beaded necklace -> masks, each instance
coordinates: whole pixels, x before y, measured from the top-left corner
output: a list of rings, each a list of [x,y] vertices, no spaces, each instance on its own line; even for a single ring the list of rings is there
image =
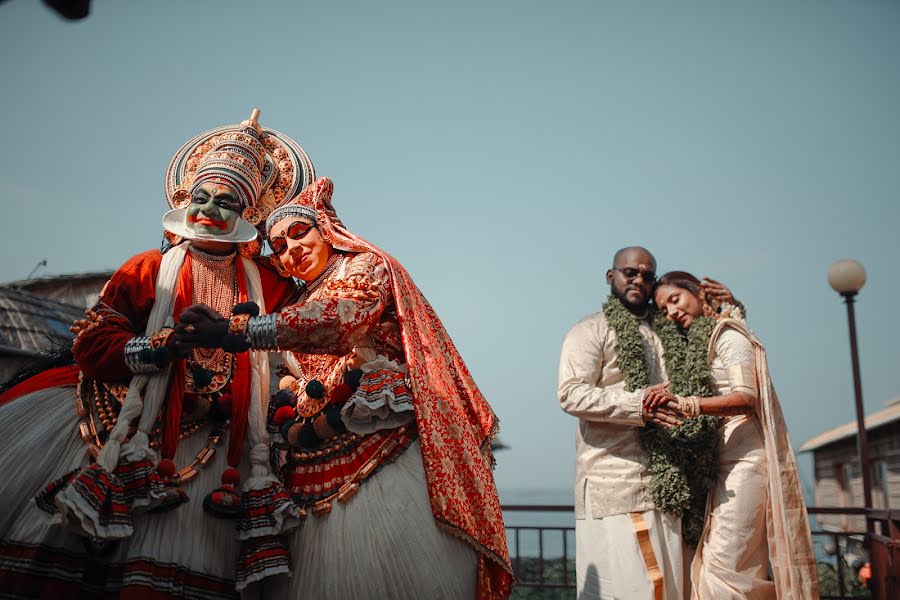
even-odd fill
[[[192,284],[192,303],[206,305],[227,318],[238,301],[238,288],[234,262],[236,258],[236,252],[224,255],[216,255],[192,246],[188,249],[191,254]],[[202,393],[208,393],[222,388],[230,378],[232,370],[233,355],[221,349],[196,348],[191,353],[191,361],[210,371],[213,376],[212,382],[206,387],[195,389],[192,374],[188,369],[187,377],[189,389]]]

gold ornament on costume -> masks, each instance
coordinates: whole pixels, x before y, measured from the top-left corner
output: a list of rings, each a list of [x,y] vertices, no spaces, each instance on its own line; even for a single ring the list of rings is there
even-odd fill
[[[190,192],[186,189],[179,189],[173,194],[172,199],[173,208],[183,208],[187,207],[190,203],[192,198]]]
[[[241,215],[243,219],[251,224],[251,225],[256,226],[263,220],[263,216],[262,212],[257,208],[253,207],[249,207],[244,209]]]

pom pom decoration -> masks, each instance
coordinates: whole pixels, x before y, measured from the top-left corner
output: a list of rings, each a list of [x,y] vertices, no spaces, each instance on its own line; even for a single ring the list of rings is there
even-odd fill
[[[296,401],[296,397],[291,389],[281,389],[274,395],[273,403],[276,409],[285,406],[293,406]]]
[[[289,389],[293,389],[297,383],[297,380],[294,376],[286,375],[280,379],[278,386],[279,390]]]
[[[312,423],[307,423],[302,428],[298,437],[299,446],[303,448],[310,449],[317,448],[321,442],[314,429]]]
[[[348,430],[341,416],[341,408],[337,406],[332,406],[325,411],[325,415],[328,425],[338,433],[342,433]]]
[[[288,420],[281,425],[280,431],[282,438],[286,441],[288,440],[289,432],[292,427],[298,423],[292,420]]]
[[[157,472],[161,477],[166,478],[173,478],[177,472],[177,468],[174,462],[170,459],[163,459],[158,462],[157,468]]]
[[[187,363],[192,375],[195,389],[205,388],[205,387],[209,386],[212,381],[213,375],[211,371],[195,363]]]
[[[350,385],[345,382],[341,382],[332,389],[329,395],[329,403],[333,406],[341,406],[351,397],[355,390]]]
[[[224,470],[221,478],[222,486],[209,493],[204,499],[203,503],[203,507],[205,511],[219,518],[232,519],[239,518],[242,512],[240,496],[234,488],[240,481],[240,471],[232,466]]]
[[[324,397],[325,393],[325,388],[323,384],[317,380],[312,380],[307,383],[305,390],[308,397],[315,399],[320,399]]]
[[[223,485],[229,485],[236,486],[240,481],[241,477],[240,472],[238,469],[231,467],[225,469],[222,475],[221,480]]]
[[[228,393],[222,393],[216,400],[216,406],[219,412],[224,416],[230,416],[232,411],[233,402],[233,398],[232,394]]]
[[[353,369],[344,374],[344,382],[354,390],[355,390],[359,387],[360,383],[363,373],[361,369]]]
[[[293,447],[300,447],[300,435],[303,428],[303,424],[301,423],[293,422],[286,430],[287,434],[284,436],[289,445]]]
[[[227,519],[235,519],[241,517],[241,500],[233,485],[228,484],[218,488],[211,492],[204,498],[203,507],[205,511],[217,517]]]
[[[276,425],[280,426],[289,420],[293,420],[296,416],[295,409],[291,406],[282,406],[276,410],[273,419]]]
[[[231,353],[241,353],[249,350],[251,344],[248,336],[243,334],[232,334],[230,333],[223,336],[221,342],[221,348],[225,351]]]
[[[253,316],[258,316],[260,312],[259,306],[254,302],[247,301],[239,304],[234,307],[232,311],[232,315],[236,315],[247,314]]]

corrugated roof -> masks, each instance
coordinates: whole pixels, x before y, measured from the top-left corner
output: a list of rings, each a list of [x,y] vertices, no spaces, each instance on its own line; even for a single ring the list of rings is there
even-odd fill
[[[17,289],[0,287],[0,352],[31,355],[53,351],[68,344],[72,338],[72,334],[69,330],[74,320],[84,318],[84,312],[81,308],[58,302]]]
[[[48,284],[54,284],[60,282],[76,282],[86,280],[106,280],[112,275],[113,271],[100,271],[98,272],[91,272],[72,274],[51,275],[40,277],[9,282],[0,284],[0,288],[30,289],[36,287],[42,287]]]
[[[806,442],[798,449],[798,453],[815,450],[824,446],[846,438],[855,437],[857,433],[857,422],[854,421],[820,434]],[[900,399],[896,399],[888,403],[887,407],[866,417],[865,426],[868,431],[895,421],[900,420]]]

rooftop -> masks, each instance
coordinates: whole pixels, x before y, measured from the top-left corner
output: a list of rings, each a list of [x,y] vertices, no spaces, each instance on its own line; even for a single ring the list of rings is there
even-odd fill
[[[857,422],[853,421],[822,433],[807,441],[798,449],[798,453],[815,450],[843,439],[855,437],[857,433]],[[865,426],[867,431],[900,420],[900,397],[888,402],[886,408],[865,417]]]

